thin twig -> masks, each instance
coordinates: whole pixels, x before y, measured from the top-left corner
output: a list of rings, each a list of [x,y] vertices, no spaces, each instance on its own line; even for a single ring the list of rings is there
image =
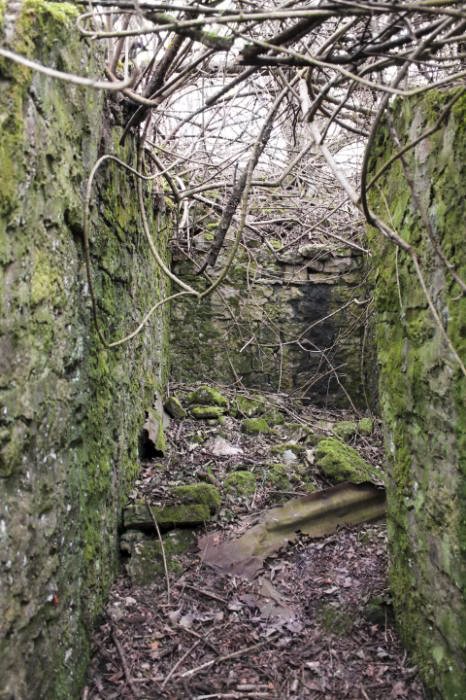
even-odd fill
[[[135,698],[140,698],[138,691],[135,687],[133,681],[123,648],[118,638],[117,633],[117,629],[113,618],[109,615],[108,617],[110,625],[113,640],[118,652],[122,665],[126,681],[129,686],[132,693]]]
[[[50,77],[62,80],[71,83],[100,90],[105,90],[114,92],[119,91],[130,86],[133,82],[133,78],[128,79],[123,81],[107,82],[100,81],[56,70],[43,65],[29,59],[6,49],[0,48],[0,55],[19,64]]]
[[[264,641],[251,646],[243,648],[235,652],[217,658],[209,661],[195,668],[185,672],[179,676],[182,678],[189,677],[210,666],[216,663],[238,657],[251,652],[263,646],[266,642]],[[272,636],[270,636],[268,642]]]
[[[175,664],[167,675],[160,688],[162,690],[173,675],[177,669],[181,664],[194,650],[201,642],[203,640],[198,639],[183,655]]]
[[[220,653],[217,647],[208,640],[206,635],[201,635],[194,630],[188,627],[182,627],[183,632],[189,633],[197,638],[202,641],[203,641],[204,645],[211,649],[217,656],[220,656]],[[181,626],[178,627],[181,628]]]
[[[181,582],[180,584],[185,588],[190,589],[198,593],[217,601],[227,605],[227,601],[219,596],[206,590],[198,588],[187,583]]]
[[[167,564],[164,546],[159,527],[154,513],[152,508],[150,504],[146,501],[147,510],[148,509],[154,524],[160,544],[163,562],[166,581],[167,591],[167,601],[170,605],[170,584]]]

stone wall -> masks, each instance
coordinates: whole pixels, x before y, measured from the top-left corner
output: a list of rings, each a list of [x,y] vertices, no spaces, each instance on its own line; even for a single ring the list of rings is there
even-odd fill
[[[0,500],[0,700],[61,699],[79,698],[87,663],[92,626],[117,567],[117,531],[121,508],[138,470],[138,440],[144,421],[144,413],[166,378],[166,312],[160,311],[147,332],[118,349],[102,350],[91,322],[90,300],[82,250],[82,207],[86,179],[96,158],[117,143],[122,129],[110,129],[103,93],[48,78],[0,58]],[[99,301],[99,316],[111,341],[132,330],[150,305],[167,291],[139,230],[134,180],[113,164],[105,165],[93,196],[91,236],[92,267]],[[82,74],[95,72],[95,47],[79,40],[73,25],[79,10],[72,4],[28,0],[6,6],[3,37],[14,50],[58,69]],[[135,160],[129,145],[120,157]],[[165,250],[166,231],[157,242]],[[154,196],[147,197],[150,218]]]
[[[228,383],[241,379],[245,386],[270,391],[296,392],[315,404],[348,407],[353,402],[357,408],[366,408],[368,356],[365,330],[368,313],[368,303],[365,284],[365,256],[361,251],[339,244],[305,244],[296,252],[278,251],[274,253],[251,240],[241,250],[225,281],[217,291],[199,304],[188,298],[173,305],[172,345],[173,353],[172,373],[175,379],[188,382],[200,379]],[[205,289],[208,283],[195,276],[196,266],[182,254],[175,257],[174,272],[197,289]],[[210,243],[206,240],[199,242],[193,256],[201,262]],[[228,257],[224,251],[212,276],[216,277]]]
[[[375,264],[376,336],[380,378],[379,396],[386,433],[388,518],[391,553],[391,582],[400,631],[434,696],[448,700],[466,698],[466,542],[465,379],[459,365],[433,317],[410,256],[394,247],[373,231],[369,236]],[[465,360],[466,314],[465,296],[450,269],[465,279],[466,265],[465,226],[466,175],[466,99],[464,95],[450,110],[445,127],[423,140],[404,157],[415,186],[414,198],[398,159],[371,192],[372,204],[418,252],[420,266],[431,300],[456,352]],[[412,141],[434,124],[453,95],[439,93],[395,104],[393,119],[404,144]],[[379,130],[371,165],[373,175],[396,151],[386,123]],[[441,251],[446,265],[436,251]]]

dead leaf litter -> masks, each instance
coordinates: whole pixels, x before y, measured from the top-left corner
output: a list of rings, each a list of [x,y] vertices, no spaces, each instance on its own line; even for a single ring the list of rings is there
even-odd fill
[[[222,503],[192,535],[192,529],[171,530],[188,538],[171,565],[166,533],[126,531],[122,538],[122,574],[111,588],[102,620],[94,635],[92,661],[82,700],[144,699],[193,700],[252,698],[272,700],[426,700],[416,670],[397,637],[387,579],[387,547],[385,522],[380,521],[339,528],[331,534],[315,539],[301,533],[291,544],[286,542],[261,561],[252,579],[230,573],[202,561],[202,541],[222,543],[245,534],[260,521],[263,510],[334,484],[316,468],[316,440],[308,435],[332,435],[331,425],[347,420],[348,414],[287,404],[288,424],[277,424],[271,433],[251,436],[241,432],[241,417],[224,416],[224,420],[172,420],[166,432],[168,446],[164,453],[143,461],[140,478],[131,496],[131,503],[147,503],[155,514],[173,501],[173,488],[188,483],[210,483],[221,491]],[[139,536],[153,545],[153,573],[149,581],[142,584],[129,575],[131,554]],[[356,434],[349,442],[379,473],[383,462],[379,430],[369,435]],[[255,474],[254,489],[231,491],[224,486],[230,475],[240,471]],[[271,466],[278,463],[283,466],[269,479]],[[296,459],[283,460],[287,448]]]

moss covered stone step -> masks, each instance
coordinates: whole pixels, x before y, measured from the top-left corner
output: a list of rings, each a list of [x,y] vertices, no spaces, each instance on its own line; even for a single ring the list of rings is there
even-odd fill
[[[217,511],[221,503],[220,495],[218,489],[213,484],[198,483],[190,484],[177,486],[172,489],[172,495],[180,504],[203,504],[209,507],[210,512],[213,513]]]
[[[210,519],[210,510],[209,505],[202,503],[194,503],[171,506],[152,506],[151,509],[157,523],[160,528],[166,530],[178,526],[185,527],[198,525]],[[155,530],[154,520],[149,508],[146,503],[142,502],[128,506],[124,511],[123,518],[124,529],[130,529]]]

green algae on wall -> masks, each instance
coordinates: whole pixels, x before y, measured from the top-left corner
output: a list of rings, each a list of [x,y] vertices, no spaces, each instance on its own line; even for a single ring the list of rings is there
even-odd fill
[[[138,438],[144,422],[144,411],[166,379],[167,312],[163,310],[151,322],[149,331],[116,350],[102,350],[91,323],[90,300],[82,251],[82,194],[101,143],[110,151],[120,134],[100,129],[105,117],[104,94],[49,78],[0,58],[0,570],[0,698],[79,698],[88,659],[91,628],[117,568],[117,530],[122,504],[136,474],[138,459]],[[139,231],[134,182],[111,165],[98,177],[92,206],[91,254],[101,322],[111,340],[132,331],[150,303],[169,291],[152,261]],[[73,24],[79,10],[73,4],[27,0],[22,5],[11,44],[13,49],[60,70],[96,74],[96,60],[86,42],[81,42]],[[159,248],[166,251],[166,231],[160,233]],[[129,145],[122,158],[132,158]]]
[[[386,446],[389,472],[387,486],[389,536],[391,551],[391,582],[400,631],[434,696],[447,700],[466,698],[466,543],[465,378],[431,314],[410,258],[371,230],[370,239],[375,268],[376,338],[380,377],[379,394],[386,435]],[[464,280],[466,271],[466,249],[464,243],[464,204],[466,197],[466,98],[464,94],[452,108],[443,128],[422,141],[405,156],[415,186],[416,198],[411,195],[399,160],[394,163],[371,194],[371,205],[396,228],[405,240],[415,246],[430,297],[457,353],[466,359],[466,299],[455,279],[434,250],[438,246],[455,271]],[[399,134],[409,143],[434,124],[452,95],[436,91],[428,96],[395,103],[393,119]],[[371,165],[373,174],[396,152],[386,125],[379,128]],[[430,235],[423,222],[427,218],[432,226]]]

